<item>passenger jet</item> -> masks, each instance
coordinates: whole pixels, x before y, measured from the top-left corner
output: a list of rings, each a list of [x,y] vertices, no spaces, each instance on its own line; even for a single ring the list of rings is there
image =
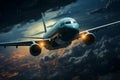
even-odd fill
[[[26,41],[10,42],[8,42],[0,43],[0,46],[5,46],[3,47],[10,46],[16,46],[16,48],[19,46],[30,46],[30,51],[31,55],[36,56],[38,56],[41,52],[43,47],[44,47],[49,50],[53,50],[61,48],[64,48],[71,44],[72,41],[76,39],[80,39],[82,43],[86,45],[90,45],[90,44],[94,43],[95,39],[95,35],[92,32],[108,27],[112,25],[120,23],[120,21],[118,21],[107,24],[93,28],[85,30],[80,32],[80,27],[76,20],[72,18],[68,17],[62,19],[57,22],[52,26],[50,30],[47,31],[45,22],[43,14],[42,15],[42,20],[44,27],[45,35],[44,33],[43,37],[27,37],[25,38],[35,39],[37,40]]]

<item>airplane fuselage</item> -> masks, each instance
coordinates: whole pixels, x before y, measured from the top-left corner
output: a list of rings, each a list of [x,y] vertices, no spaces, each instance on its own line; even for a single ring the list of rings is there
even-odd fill
[[[54,50],[55,49],[67,47],[69,44],[70,46],[71,40],[72,42],[75,38],[76,40],[76,38],[79,33],[79,29],[80,29],[79,25],[76,21],[75,19],[71,18],[64,18],[62,19],[55,24],[49,31],[45,33],[43,37],[44,39],[51,38],[53,39],[50,39],[54,41],[53,42],[51,45],[50,43],[51,47],[49,48],[46,49],[53,49]]]

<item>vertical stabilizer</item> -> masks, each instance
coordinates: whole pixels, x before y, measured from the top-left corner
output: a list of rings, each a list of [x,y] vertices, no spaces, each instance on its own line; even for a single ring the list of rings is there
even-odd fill
[[[41,13],[42,19],[43,24],[45,33],[47,32],[46,25],[44,17],[44,15],[45,14]]]

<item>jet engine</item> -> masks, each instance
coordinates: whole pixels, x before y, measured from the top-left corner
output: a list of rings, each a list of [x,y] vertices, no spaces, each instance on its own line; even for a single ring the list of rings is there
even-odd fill
[[[79,37],[81,41],[86,45],[90,45],[95,42],[95,35],[92,33],[86,32],[82,32],[81,34],[80,32],[78,39]]]
[[[37,56],[41,53],[41,49],[40,45],[36,43],[37,44],[32,44],[30,47],[30,51],[31,55],[36,56]]]

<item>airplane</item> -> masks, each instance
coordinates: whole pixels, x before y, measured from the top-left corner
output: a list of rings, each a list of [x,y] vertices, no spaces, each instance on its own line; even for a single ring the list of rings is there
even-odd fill
[[[112,25],[114,25],[120,23],[120,21],[117,21],[107,24],[93,28],[82,31],[80,31],[80,27],[76,20],[73,18],[68,17],[60,19],[60,20],[53,25],[52,25],[51,29],[47,31],[47,28],[43,13],[41,14],[42,16],[42,20],[44,28],[45,35],[44,33],[43,37],[26,37],[24,38],[37,39],[35,40],[25,41],[9,42],[0,43],[0,46],[4,46],[6,49],[6,46],[16,46],[16,48],[19,46],[30,46],[29,50],[31,55],[33,56],[37,56],[40,55],[41,52],[43,47],[44,47],[49,50],[53,50],[57,49],[64,48],[70,45],[73,40],[80,39],[82,43],[86,45],[90,45],[94,43],[96,38],[96,37],[93,33],[93,32],[101,29],[106,28]]]

